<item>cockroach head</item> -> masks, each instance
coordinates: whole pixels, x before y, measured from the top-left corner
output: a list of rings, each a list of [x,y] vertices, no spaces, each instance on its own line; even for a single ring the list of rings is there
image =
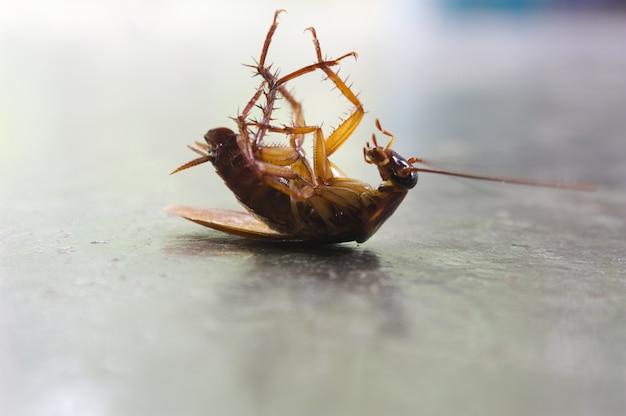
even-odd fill
[[[236,135],[233,131],[228,128],[222,127],[218,128],[212,129],[206,133],[204,137],[207,144],[209,148],[209,152],[216,152],[219,147],[230,140],[236,140]]]
[[[382,179],[385,181],[391,181],[394,186],[404,189],[410,189],[416,186],[418,179],[418,174],[416,168],[411,165],[405,158],[389,148],[390,142],[386,147],[382,147],[377,144],[375,135],[372,135],[373,146],[368,142],[364,148],[364,158],[366,162],[377,166]]]
[[[372,146],[368,142],[364,148],[364,158],[367,163],[374,164],[378,167],[381,178],[385,181],[391,181],[395,187],[403,189],[411,189],[417,184],[418,178],[417,168],[413,167],[410,162],[391,149],[391,146],[394,140],[394,136],[389,132],[383,129],[378,119],[376,119],[375,123],[378,130],[384,135],[390,137],[388,144],[384,147],[378,145],[375,134],[372,134]]]

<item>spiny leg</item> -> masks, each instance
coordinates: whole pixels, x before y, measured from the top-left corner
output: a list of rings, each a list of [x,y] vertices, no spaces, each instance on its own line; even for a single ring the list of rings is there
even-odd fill
[[[265,78],[263,70],[269,70],[269,66],[267,69],[265,66],[265,62],[271,41],[274,34],[277,28],[278,24],[277,17],[282,13],[286,11],[283,9],[279,9],[275,11],[273,22],[266,36],[257,68],[257,71]]]
[[[264,81],[237,119],[240,132],[238,139],[242,152],[250,164],[254,165],[258,176],[267,184],[299,200],[307,199],[312,195],[315,182],[311,169],[299,146],[295,146],[296,142],[291,147],[269,146],[261,145],[260,140],[266,132],[273,132],[286,134],[292,137],[303,136],[314,131],[319,127],[295,126],[291,127],[287,126],[277,127],[262,121],[270,119],[277,91],[285,96],[292,106],[295,124],[304,124],[301,106],[288,92],[285,87],[264,91],[268,81]],[[264,92],[268,103],[265,107],[261,107],[264,115],[261,122],[248,119],[249,114],[255,106]],[[256,127],[256,134],[253,140],[249,139]]]
[[[245,154],[245,157],[249,160],[254,159],[255,150],[258,149],[257,142],[249,140],[249,137],[254,134],[249,127],[250,125],[254,125],[255,123],[248,120],[249,115],[253,108],[258,105],[257,103],[264,91],[265,80],[263,81],[253,96],[249,101],[242,112],[234,119],[237,123],[240,137],[245,138],[245,140],[240,140],[242,150]]]
[[[255,93],[244,108],[244,109],[237,118],[237,120],[245,121],[248,116],[254,107],[257,103],[260,97],[263,92],[265,84],[265,81],[260,85]]]
[[[238,124],[241,137],[246,139],[240,141],[241,147],[248,160],[257,164],[259,175],[264,177],[272,186],[278,185],[280,190],[284,191],[284,181],[269,176],[277,176],[288,180],[299,177],[309,184],[314,186],[315,182],[313,171],[302,149],[302,144],[305,135],[313,132],[319,127],[305,125],[301,106],[287,90],[284,85],[266,92],[267,81],[264,80],[255,94],[236,120]],[[263,121],[270,119],[273,111],[273,103],[276,98],[276,93],[280,93],[289,103],[292,109],[293,127],[286,126],[277,127]],[[283,133],[290,137],[290,147],[274,146],[265,146],[260,142],[267,132]],[[249,114],[256,105],[263,111],[262,122],[249,120]],[[265,107],[256,104],[264,92],[268,103]],[[283,168],[280,169],[270,169],[270,163]]]
[[[307,73],[312,72],[318,69],[322,69],[326,67],[330,67],[338,65],[342,60],[348,57],[352,57],[356,58],[357,56],[356,52],[350,52],[338,58],[333,60],[321,61],[304,67],[280,78],[276,81],[276,85],[281,85],[285,83],[290,80],[294,79],[303,75]]]
[[[314,180],[312,172],[301,149],[294,147],[262,146],[260,140],[267,131],[286,134],[290,136],[303,136],[314,131],[317,127],[298,126],[290,127],[286,126],[277,127],[267,123],[249,120],[248,116],[264,92],[270,103],[265,108],[261,107],[264,113],[264,119],[271,118],[276,92],[288,94],[288,101],[293,101],[296,105],[297,118],[295,122],[303,122],[300,104],[295,101],[285,88],[265,91],[266,83],[265,79],[237,119],[240,133],[237,139],[243,154],[250,164],[255,166],[256,173],[266,184],[292,196],[298,200],[308,199],[313,193]],[[249,127],[257,128],[254,140],[249,139],[254,130]]]
[[[311,32],[316,53],[320,67],[326,74],[328,78],[332,81],[340,91],[355,107],[353,111],[333,132],[326,140],[326,152],[327,156],[332,155],[349,137],[359,124],[364,114],[363,106],[358,98],[338,75],[323,60],[319,41],[314,28],[311,27],[306,29]],[[338,59],[351,55],[348,54]],[[356,53],[352,53],[356,57]]]
[[[278,25],[278,17],[284,10],[280,9],[275,12],[273,21],[266,36],[258,64],[254,67],[258,74],[262,76],[266,83],[267,90],[266,95],[266,105],[262,109],[263,114],[260,123],[269,126],[276,99],[276,94],[279,93],[289,102],[292,108],[294,126],[300,127],[305,126],[304,119],[302,113],[301,106],[286,89],[284,84],[289,81],[310,72],[321,69],[328,73],[327,70],[330,66],[338,65],[341,60],[349,56],[357,57],[355,52],[348,53],[335,60],[323,61],[321,52],[314,28],[309,28],[304,31],[309,30],[313,33],[318,63],[304,67],[277,80],[277,73],[275,74],[270,71],[271,65],[266,67],[265,63],[271,42]],[[336,78],[344,87],[342,92],[356,105],[361,105],[356,98],[340,79],[332,71],[331,79]],[[301,136],[291,136],[290,141],[293,147],[300,149],[304,138]],[[260,128],[255,135],[255,142],[258,147],[266,133],[266,128]],[[337,80],[333,80],[337,85]],[[348,134],[352,132],[353,128]]]
[[[277,80],[277,75],[270,72],[271,65],[266,67],[265,63],[271,42],[278,25],[277,17],[286,10],[280,9],[275,12],[273,22],[266,36],[259,61],[257,65],[248,65],[256,69],[257,73],[263,77],[268,82],[270,90],[276,88],[290,80],[296,78],[309,72],[312,72],[324,66],[328,67],[338,65],[340,61],[350,56],[356,58],[357,54],[353,52],[348,53],[336,59],[326,61],[322,60],[319,44],[316,37],[314,28],[309,28],[305,29],[313,32],[316,44],[316,50],[318,58],[318,63],[304,67],[285,76]]]
[[[310,181],[313,181],[313,170],[309,164],[302,147],[305,135],[314,132],[318,127],[305,125],[301,104],[288,91],[285,85],[281,85],[271,95],[264,90],[267,83],[265,79],[242,113],[236,119],[240,133],[244,137],[254,136],[254,140],[250,140],[242,142],[245,152],[250,159],[259,158],[263,161],[277,164],[281,166],[291,165],[293,169]],[[260,97],[263,92],[271,103],[277,92],[287,100],[291,107],[293,127],[286,126],[278,127],[263,122],[248,120],[249,114],[255,106],[260,108],[264,114],[264,121],[273,111],[269,104],[264,107],[257,104]],[[289,136],[290,147],[274,146],[264,146],[260,141],[267,132],[281,133]],[[256,127],[256,133],[250,128]]]
[[[268,87],[265,93],[266,99],[266,104],[264,107],[260,106],[262,113],[262,117],[260,123],[264,125],[269,125],[274,108],[277,90],[275,85],[277,75],[272,73],[270,70],[271,65],[266,67],[265,63],[270,45],[274,34],[278,26],[278,16],[286,10],[280,9],[275,11],[272,23],[266,35],[260,57],[257,65],[248,65],[256,69],[257,75],[261,75],[264,80],[260,88]],[[261,143],[266,132],[266,128],[259,128],[256,133],[254,142],[256,148],[260,147]],[[257,101],[260,96],[254,96],[252,101]]]
[[[356,96],[345,83],[330,67],[337,65],[344,59],[351,56],[356,58],[357,54],[353,52],[348,53],[336,59],[325,61],[322,57],[321,50],[315,29],[311,27],[306,29],[312,33],[318,62],[295,71],[276,80],[275,76],[266,71],[264,77],[268,82],[269,90],[267,95],[268,103],[263,121],[269,122],[271,113],[268,109],[271,100],[272,107],[278,91],[291,104],[294,115],[294,123],[296,127],[304,127],[304,121],[301,111],[301,106],[286,90],[284,86],[286,82],[318,69],[323,70],[341,92],[355,107],[351,115],[340,124],[326,140],[320,127],[316,127],[315,132],[314,172],[311,176],[314,180],[318,178],[323,182],[332,177],[331,165],[327,158],[335,152],[350,136],[362,119],[364,112],[362,105]],[[291,146],[300,151],[302,136],[291,136]],[[303,154],[300,159],[308,171],[310,171]],[[259,129],[265,134],[266,129]]]
[[[317,184],[313,169],[306,156],[302,146],[304,142],[305,135],[320,128],[316,126],[307,126],[303,114],[302,106],[287,89],[285,84],[277,86],[281,96],[290,104],[292,115],[292,121],[294,128],[292,131],[284,131],[288,135],[291,148],[300,156],[293,163],[292,168],[314,184]]]
[[[266,104],[263,110],[263,115],[260,123],[264,125],[269,125],[271,121],[271,117],[274,107],[277,93],[279,93],[291,104],[293,115],[294,125],[300,127],[305,125],[302,113],[301,106],[286,89],[284,84],[289,81],[310,72],[321,69],[339,86],[343,94],[347,96],[349,100],[359,106],[362,114],[362,106],[356,97],[345,84],[330,68],[331,66],[338,65],[341,60],[347,57],[352,56],[356,57],[356,53],[352,52],[334,60],[324,61],[304,67],[285,76],[279,79],[268,71],[262,75],[267,83]],[[257,133],[256,142],[259,144],[266,131],[262,129]],[[300,137],[294,137],[293,140],[304,140]],[[356,121],[357,126],[362,115]],[[352,132],[356,126],[355,125],[348,134]],[[293,143],[297,146],[301,146],[301,144]]]
[[[254,66],[251,65],[264,80],[263,86],[267,86],[268,91],[266,94],[267,101],[266,110],[262,108],[264,115],[262,123],[269,121],[267,115],[271,115],[277,91],[287,100],[291,107],[292,111],[292,121],[294,126],[301,127],[305,125],[304,119],[301,106],[287,90],[283,84],[277,82],[277,73],[270,72],[271,65],[266,67],[265,63],[271,42],[278,25],[277,17],[286,10],[280,9],[275,11],[273,22],[266,36],[258,64]],[[290,136],[290,142],[293,147],[300,147],[303,140],[303,136]],[[264,130],[260,137],[261,139],[264,134]],[[257,143],[259,138],[257,135]]]
[[[278,88],[281,95],[289,104],[291,108],[292,116],[292,122],[294,127],[302,127],[306,126],[303,113],[302,106],[293,96],[286,88],[284,85],[280,85]],[[290,143],[292,147],[300,148],[304,140],[304,136],[301,134],[290,134]]]
[[[329,137],[325,139],[321,130],[316,131],[316,135],[314,149],[314,164],[315,176],[323,182],[327,181],[333,177],[331,164],[328,159],[350,136],[359,124],[364,114],[363,106],[357,97],[346,84],[331,67],[328,63],[338,64],[341,59],[350,56],[357,57],[356,53],[352,52],[345,55],[333,61],[324,61],[321,51],[321,48],[314,27],[305,29],[311,32],[318,62],[314,65],[322,70],[341,92],[355,107],[351,114],[333,131]]]
[[[301,105],[286,88],[285,83],[291,78],[287,78],[280,82],[277,78],[277,74],[270,72],[270,66],[265,65],[267,55],[271,41],[278,25],[277,17],[285,10],[277,10],[274,15],[274,19],[266,36],[259,61],[255,68],[258,74],[262,76],[264,82],[261,87],[267,89],[265,93],[266,102],[265,106],[261,107],[262,115],[260,122],[256,123],[257,129],[254,141],[256,151],[261,153],[261,159],[285,165],[291,162],[293,168],[309,179],[313,179],[313,171],[308,162],[302,149],[302,145],[304,141],[304,136],[310,129],[303,132],[301,128],[306,127]],[[270,125],[275,104],[277,92],[289,103],[292,113],[292,124],[297,129],[288,132],[275,128]],[[266,148],[260,144],[268,131],[288,133],[291,149],[281,148]],[[261,95],[255,95],[247,107],[249,111]],[[248,114],[244,110],[244,120]],[[240,130],[244,127],[240,123]]]
[[[267,55],[272,38],[278,26],[277,17],[284,10],[277,10],[265,40],[259,61],[256,67],[257,73],[263,77],[264,82],[250,102],[239,119],[241,133],[248,138],[248,125],[255,125],[257,129],[254,140],[254,152],[249,143],[243,143],[251,160],[256,158],[253,153],[257,153],[259,166],[273,163],[285,167],[291,164],[292,168],[315,184],[318,177],[323,181],[332,177],[332,169],[327,157],[336,151],[349,137],[362,119],[363,111],[361,103],[345,83],[330,67],[338,65],[341,60],[351,56],[357,58],[356,53],[352,52],[344,55],[337,59],[324,61],[314,28],[305,29],[312,32],[318,62],[304,67],[278,79],[265,64]],[[301,104],[286,90],[285,83],[291,80],[318,69],[323,70],[347,99],[353,103],[356,107],[352,114],[325,140],[321,128],[306,126],[303,115]],[[271,125],[272,117],[277,93],[286,99],[291,107],[293,128],[278,128]],[[268,147],[263,156],[261,142],[267,131],[282,132],[289,135],[291,148]],[[315,143],[314,166],[312,170],[301,148],[305,134],[315,131]],[[246,116],[259,99],[262,88],[268,88],[265,92],[266,105],[261,108],[263,114],[260,122],[252,123],[245,121]],[[287,175],[286,171],[279,170],[271,172],[280,176],[279,171]],[[265,168],[266,173],[271,173]]]

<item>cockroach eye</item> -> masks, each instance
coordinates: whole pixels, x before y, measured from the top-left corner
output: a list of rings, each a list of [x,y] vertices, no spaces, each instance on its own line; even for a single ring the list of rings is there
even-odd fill
[[[389,159],[392,164],[392,169],[391,180],[399,186],[411,189],[416,186],[418,179],[418,173],[406,159],[393,152]]]

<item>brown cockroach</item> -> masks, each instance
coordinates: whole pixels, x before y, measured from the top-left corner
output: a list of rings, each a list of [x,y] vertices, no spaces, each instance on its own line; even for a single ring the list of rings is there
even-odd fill
[[[383,182],[375,188],[358,180],[343,176],[328,159],[351,135],[364,115],[363,105],[334,69],[345,58],[358,56],[354,51],[335,59],[323,59],[315,28],[306,28],[312,35],[317,62],[280,77],[265,64],[268,49],[278,24],[277,19],[282,10],[277,10],[266,37],[258,64],[252,66],[263,79],[260,86],[238,117],[234,118],[238,127],[238,133],[223,127],[209,130],[205,137],[206,143],[196,142],[196,147],[188,146],[201,156],[176,169],[173,173],[210,161],[225,183],[248,212],[180,206],[166,207],[165,211],[203,225],[229,234],[266,241],[332,243],[351,241],[363,242],[370,238],[394,212],[411,188],[417,184],[418,172],[436,173],[467,178],[528,185],[587,190],[591,187],[475,175],[415,166],[426,162],[417,158],[404,158],[391,149],[394,137],[376,121],[377,130],[391,139],[384,147],[379,145],[374,134],[363,150],[365,162],[376,165]],[[329,136],[325,138],[321,127],[305,124],[301,105],[286,88],[286,83],[301,76],[318,70],[323,71],[325,75],[354,107],[351,112]],[[276,100],[281,98],[288,102],[292,115],[292,126],[276,126],[271,123]],[[264,144],[263,139],[267,133],[282,133],[289,138],[289,146]],[[306,135],[313,135],[313,159],[309,161],[302,147]],[[255,107],[260,108],[263,114],[259,120],[253,120],[249,115]],[[265,99],[265,105],[258,104],[263,95]]]

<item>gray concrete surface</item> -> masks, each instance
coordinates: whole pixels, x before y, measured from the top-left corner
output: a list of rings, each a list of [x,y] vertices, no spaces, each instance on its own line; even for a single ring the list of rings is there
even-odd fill
[[[600,190],[590,193],[481,184],[424,175],[393,218],[368,243],[315,247],[261,244],[229,237],[161,213],[161,207],[175,203],[233,208],[237,204],[208,165],[170,177],[167,173],[193,155],[184,147],[212,127],[226,124],[251,95],[257,83],[241,65],[257,54],[275,4],[249,9],[238,26],[225,23],[237,11],[228,9],[210,14],[210,6],[125,6],[96,3],[83,9],[11,9],[0,18],[0,178],[0,414],[10,415],[416,415],[617,415],[626,412],[625,162],[626,148],[626,20],[623,15],[493,16],[449,20],[382,5],[350,14],[354,24],[349,31],[339,23],[351,9],[295,8],[282,18],[273,60],[282,68],[281,56],[300,44],[305,62],[313,57],[303,27],[314,25],[329,56],[357,49],[360,60],[344,65],[369,112],[351,143],[334,160],[354,176],[376,182],[376,173],[362,162],[360,149],[373,130],[376,116],[397,136],[396,148],[403,154],[467,163],[453,168],[507,175],[595,182]],[[328,128],[347,106],[333,91],[322,102],[338,101],[339,114],[319,116],[308,111],[309,121],[322,119]]]

